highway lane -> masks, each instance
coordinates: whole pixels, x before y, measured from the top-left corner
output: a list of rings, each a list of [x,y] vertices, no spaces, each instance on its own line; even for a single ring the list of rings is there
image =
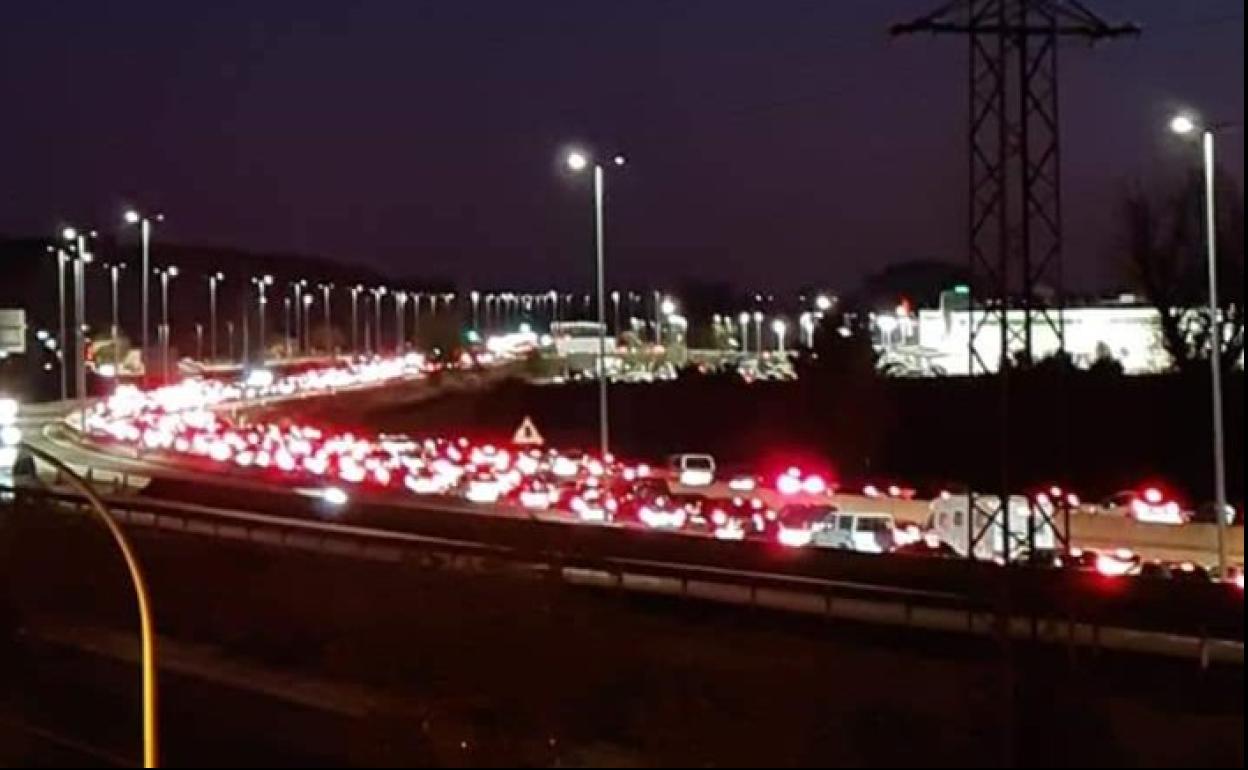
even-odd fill
[[[71,466],[91,473],[93,480],[119,488],[123,480],[130,490],[150,496],[237,505],[241,499],[255,507],[266,501],[265,508],[273,512],[288,506],[292,491],[286,478],[275,484],[257,472],[227,466],[195,467],[194,458],[165,457],[155,453],[137,456],[132,448],[83,445],[76,441],[76,434],[61,423],[66,405],[55,404],[24,412],[23,424],[28,440],[68,461]],[[1129,548],[1146,558],[1211,564],[1216,557],[1215,526],[1195,523],[1179,527],[1140,523],[1125,519],[1077,513],[1072,515],[1073,543],[1077,547],[1102,549]],[[432,505],[444,510],[480,516],[535,518],[550,521],[574,522],[570,514],[528,511],[514,507],[471,503],[455,496],[417,497],[405,491],[389,491],[345,485],[352,498],[410,511],[426,510]],[[928,505],[923,501],[839,494],[832,500],[847,510],[889,512],[900,523],[925,524]],[[1243,529],[1236,527],[1230,530],[1229,553],[1234,561],[1243,562]],[[737,495],[720,482],[711,488],[690,488],[680,490],[726,497]],[[785,499],[773,491],[759,490],[758,495],[777,508]],[[306,495],[318,488],[310,484],[297,488]],[[156,488],[145,489],[152,479],[162,480]],[[182,489],[167,482],[182,482]]]

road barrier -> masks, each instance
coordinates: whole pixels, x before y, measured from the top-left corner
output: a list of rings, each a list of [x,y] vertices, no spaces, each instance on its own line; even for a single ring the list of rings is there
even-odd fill
[[[447,511],[433,503],[420,510],[357,502],[329,513],[321,501],[288,497],[269,512],[118,496],[103,496],[115,516],[126,524],[170,534],[197,536],[348,557],[474,568],[500,564],[543,573],[563,582],[606,589],[668,594],[687,598],[938,630],[1003,635],[1044,642],[1194,657],[1206,665],[1214,659],[1243,663],[1243,590],[1227,584],[1103,577],[1095,573],[1004,567],[989,563],[919,557],[890,557],[750,542],[722,542],[700,537]],[[19,487],[9,489],[18,505],[82,506],[83,499],[71,493]]]

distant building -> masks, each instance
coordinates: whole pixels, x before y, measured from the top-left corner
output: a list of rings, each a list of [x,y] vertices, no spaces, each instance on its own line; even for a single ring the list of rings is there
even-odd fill
[[[1125,295],[1115,301],[1063,309],[1060,320],[1065,334],[1065,350],[1077,366],[1087,368],[1100,359],[1110,358],[1118,362],[1129,375],[1163,372],[1171,367],[1171,358],[1161,342],[1160,318],[1156,308],[1139,304],[1133,296]],[[971,315],[964,302],[943,301],[941,309],[922,309],[916,313],[876,314],[872,319],[873,338],[885,364],[896,371],[914,376],[964,375],[970,372],[969,338],[971,327]],[[981,325],[976,336],[976,353],[987,369],[995,371],[1000,355],[999,315],[976,313],[976,323]],[[1059,348],[1059,338],[1049,323],[1032,322],[1033,350],[1037,360],[1053,355]],[[1023,322],[1022,310],[1007,313],[1007,322],[1021,331]]]

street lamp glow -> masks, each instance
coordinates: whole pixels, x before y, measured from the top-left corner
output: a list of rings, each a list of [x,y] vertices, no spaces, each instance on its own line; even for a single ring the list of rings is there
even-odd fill
[[[661,311],[663,315],[670,316],[676,312],[676,306],[671,298],[665,298],[661,304]]]
[[[815,303],[817,310],[824,312],[830,309],[832,303],[830,298],[826,295],[821,294],[816,298]]]
[[[617,167],[621,167],[625,165],[626,161],[625,157],[622,155],[617,155],[613,157],[613,162]]]
[[[772,324],[772,331],[779,336],[784,336],[787,326],[785,322],[781,319],[775,319]]]
[[[573,151],[568,154],[566,161],[569,169],[573,171],[583,171],[588,165],[589,161],[587,156],[583,153],[577,151]]]
[[[741,312],[738,316],[738,322],[743,325],[747,324],[750,319],[750,314],[747,312]]]
[[[77,230],[72,227],[65,227],[62,231],[62,238],[67,241],[72,241],[76,239],[78,235]]]
[[[129,209],[124,214],[124,219],[127,224],[135,224],[139,222],[141,218],[140,214],[135,209]]]
[[[1196,122],[1189,114],[1181,113],[1174,116],[1171,120],[1169,124],[1170,129],[1173,133],[1181,135],[1187,135],[1196,131],[1198,127]]]

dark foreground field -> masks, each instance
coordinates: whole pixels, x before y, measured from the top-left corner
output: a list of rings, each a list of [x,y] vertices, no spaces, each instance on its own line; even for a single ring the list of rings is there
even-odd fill
[[[1076,653],[975,639],[871,628],[568,588],[531,574],[450,571],[407,564],[352,561],[167,536],[139,540],[154,592],[161,646],[164,755],[169,764],[598,765],[1013,765],[1154,764],[1243,766],[1243,669],[1200,671],[1193,663]],[[137,669],[131,664],[133,615],[123,572],[103,536],[85,522],[46,516],[15,518],[0,509],[0,763],[118,763],[138,756]]]

